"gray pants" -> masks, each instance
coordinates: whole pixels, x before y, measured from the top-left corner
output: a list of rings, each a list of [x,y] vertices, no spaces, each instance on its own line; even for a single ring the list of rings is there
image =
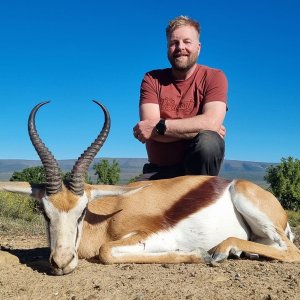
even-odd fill
[[[206,130],[201,132],[189,142],[186,156],[184,162],[179,165],[161,167],[151,163],[145,164],[143,168],[143,175],[137,179],[137,181],[146,180],[153,180],[171,178],[186,175],[207,175],[216,176],[218,175],[224,158],[225,148],[225,142],[217,132]]]

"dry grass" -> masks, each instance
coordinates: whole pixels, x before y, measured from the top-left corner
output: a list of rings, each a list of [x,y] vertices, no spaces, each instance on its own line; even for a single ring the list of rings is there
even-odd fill
[[[44,233],[44,222],[43,217],[39,211],[37,203],[29,197],[27,196],[5,192],[0,192],[0,235],[7,235],[11,234],[15,235],[30,234],[39,234]]]

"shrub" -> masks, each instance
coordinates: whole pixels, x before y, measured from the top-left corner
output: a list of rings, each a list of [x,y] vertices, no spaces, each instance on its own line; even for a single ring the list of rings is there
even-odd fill
[[[18,219],[22,219],[26,221],[33,221],[39,218],[40,213],[37,208],[39,204],[36,200],[34,200],[28,196],[13,193],[5,192],[0,192],[0,216],[9,218]]]
[[[289,157],[287,158],[282,158],[281,163],[275,166],[270,166],[266,172],[265,179],[270,185],[269,189],[278,199],[281,203],[284,208],[293,211],[300,210],[300,160]]]
[[[115,160],[114,159],[111,165],[108,160],[102,158],[101,162],[98,163],[93,166],[93,168],[95,171],[95,175],[99,176],[97,177],[97,183],[110,184],[114,185],[119,181],[120,175],[120,170],[119,163]]]
[[[16,171],[13,173],[10,179],[10,181],[25,181],[31,183],[41,183],[46,182],[46,179],[45,170],[43,166],[35,166],[37,167],[32,167],[23,169],[23,170],[18,172]]]
[[[289,220],[289,224],[294,227],[295,227],[300,225],[300,211],[287,211]]]

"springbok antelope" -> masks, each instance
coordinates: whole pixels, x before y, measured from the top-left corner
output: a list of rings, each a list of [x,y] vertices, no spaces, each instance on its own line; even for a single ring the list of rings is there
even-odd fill
[[[29,135],[46,171],[46,185],[31,185],[25,182],[0,182],[0,190],[29,194],[33,197],[40,200],[43,213],[46,221],[51,252],[49,261],[56,276],[72,272],[78,264],[78,258],[87,258],[98,257],[103,264],[120,263],[193,263],[225,260],[230,255],[238,256],[243,252],[255,254],[270,258],[288,262],[300,262],[300,250],[292,243],[293,235],[287,220],[287,215],[275,197],[255,184],[242,180],[230,181],[219,177],[199,176],[186,176],[169,179],[145,182],[137,182],[124,186],[90,185],[84,183],[83,176],[97,153],[107,138],[110,126],[109,112],[101,103],[93,101],[102,108],[105,118],[103,127],[97,138],[77,160],[71,172],[70,182],[63,182],[57,161],[38,135],[35,124],[35,116],[38,109],[48,102],[37,104],[31,112],[28,121]]]

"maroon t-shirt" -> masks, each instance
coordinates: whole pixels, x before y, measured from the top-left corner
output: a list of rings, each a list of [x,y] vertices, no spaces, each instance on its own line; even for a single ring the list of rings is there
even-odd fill
[[[221,101],[227,103],[227,81],[226,77],[222,71],[198,64],[195,71],[187,80],[181,81],[177,81],[173,78],[171,68],[151,71],[145,75],[141,85],[140,98],[140,104],[151,103],[159,104],[160,109],[160,117],[164,119],[179,119],[196,116],[202,113],[203,104],[214,101]],[[162,166],[175,165],[183,162],[185,155],[187,141],[183,140],[171,143],[160,143],[150,139],[146,144],[149,162]]]

